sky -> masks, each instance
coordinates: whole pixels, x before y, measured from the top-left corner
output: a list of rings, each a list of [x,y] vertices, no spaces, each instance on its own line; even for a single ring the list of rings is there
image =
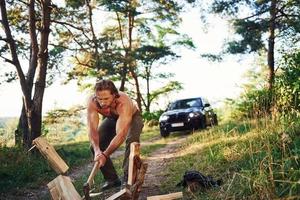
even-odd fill
[[[206,31],[203,30],[203,25],[200,21],[200,17],[197,9],[193,9],[182,15],[183,19],[181,30],[192,38],[197,47],[196,51],[188,50],[180,50],[181,58],[176,61],[161,67],[160,70],[168,70],[175,74],[174,80],[178,81],[183,83],[184,90],[174,94],[169,97],[164,98],[158,103],[163,110],[167,103],[178,98],[184,98],[200,96],[206,97],[213,107],[220,106],[225,98],[236,98],[242,90],[241,87],[245,80],[243,76],[247,70],[249,70],[252,62],[251,59],[239,61],[235,56],[230,56],[219,63],[210,62],[199,55],[202,53],[216,53],[220,51],[223,45],[223,41],[229,34],[228,26],[225,21],[215,17],[210,20],[210,26],[206,27]],[[43,106],[43,113],[55,108],[63,108],[67,109],[76,104],[85,104],[87,97],[86,93],[78,91],[75,81],[65,85],[61,85],[61,81],[58,81],[45,90]],[[0,85],[0,117],[6,117],[19,116],[22,104],[21,91],[19,83],[17,82],[12,84],[4,84]]]

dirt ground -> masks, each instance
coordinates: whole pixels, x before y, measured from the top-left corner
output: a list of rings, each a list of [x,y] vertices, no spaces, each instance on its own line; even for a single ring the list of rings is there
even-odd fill
[[[169,162],[176,157],[176,155],[177,151],[180,146],[181,143],[186,140],[186,135],[183,135],[183,136],[173,141],[168,143],[165,147],[158,149],[152,153],[151,154],[146,160],[147,161],[144,161],[148,163],[148,167],[141,193],[140,192],[139,200],[143,200],[147,199],[147,197],[156,195],[160,195],[164,194],[160,189],[161,182],[162,183],[165,179],[163,173],[162,173]]]
[[[158,149],[150,154],[144,162],[148,163],[148,166],[141,192],[139,196],[139,200],[145,200],[148,196],[160,195],[164,193],[160,190],[160,186],[164,179],[165,178],[162,173],[167,165],[176,155],[177,150],[182,142],[187,139],[185,134],[180,137],[176,138],[176,140],[169,142],[162,148]],[[38,200],[45,199],[45,197],[49,196],[49,191],[45,182],[45,185],[38,189],[28,189],[17,192],[13,194],[9,194],[0,197],[0,200]],[[73,181],[87,171],[91,171],[92,167],[92,163],[87,163],[89,164],[73,169],[68,175]],[[112,156],[115,157],[121,156],[123,152],[116,151]],[[117,191],[111,191],[108,193],[115,192]],[[143,145],[141,142],[141,149]],[[109,193],[104,196],[110,195]],[[97,197],[92,199],[98,199]]]

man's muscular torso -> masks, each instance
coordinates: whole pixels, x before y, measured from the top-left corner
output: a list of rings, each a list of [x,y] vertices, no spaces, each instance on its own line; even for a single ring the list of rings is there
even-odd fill
[[[127,94],[120,91],[118,95],[110,93],[112,92],[108,90],[103,90],[101,91],[97,91],[96,94],[91,97],[88,102],[87,117],[88,119],[89,135],[91,143],[95,152],[95,160],[98,160],[100,162],[100,166],[104,164],[106,160],[103,156],[102,157],[103,153],[107,156],[111,155],[124,141],[126,137],[131,124],[132,116],[137,112],[138,108],[136,104],[131,100]],[[99,117],[99,113],[104,116],[109,117],[113,117],[117,119],[116,124],[116,136],[112,140],[110,144],[104,152],[100,152],[99,143],[101,139],[100,134],[102,133],[98,132],[98,127],[100,119]]]
[[[119,113],[118,112],[118,107],[123,106],[129,107],[132,111],[132,115],[138,110],[137,106],[125,93],[121,92],[119,92],[120,97],[115,97],[110,105],[106,107],[101,106],[99,102],[97,100],[97,96],[94,95],[90,97],[89,102],[90,105],[92,110],[94,110],[100,114],[107,117],[114,116],[118,116],[121,114]]]

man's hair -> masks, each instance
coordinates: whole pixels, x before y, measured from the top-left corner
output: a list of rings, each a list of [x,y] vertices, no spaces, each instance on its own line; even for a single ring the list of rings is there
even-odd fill
[[[97,82],[96,83],[94,89],[95,92],[99,91],[108,90],[112,93],[110,94],[116,95],[114,96],[119,97],[119,93],[118,90],[114,84],[111,80],[101,80]]]

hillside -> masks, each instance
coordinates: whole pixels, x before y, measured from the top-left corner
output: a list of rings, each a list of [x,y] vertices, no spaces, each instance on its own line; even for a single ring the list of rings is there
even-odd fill
[[[4,128],[6,123],[12,120],[15,120],[17,118],[15,117],[0,117],[0,128]]]

